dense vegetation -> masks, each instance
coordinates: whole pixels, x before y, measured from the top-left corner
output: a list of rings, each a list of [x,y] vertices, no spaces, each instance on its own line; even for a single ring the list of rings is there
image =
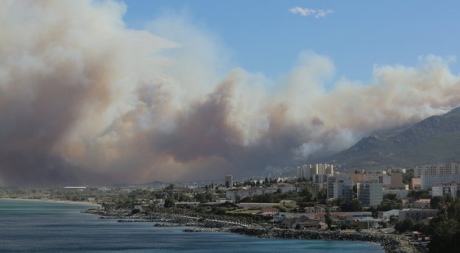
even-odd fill
[[[439,211],[437,216],[432,219],[429,223],[429,231],[428,231],[431,236],[431,241],[429,245],[430,252],[435,253],[453,252],[457,252],[460,247],[460,198],[453,199],[450,195],[446,195],[446,196],[442,198],[437,200],[438,207]]]

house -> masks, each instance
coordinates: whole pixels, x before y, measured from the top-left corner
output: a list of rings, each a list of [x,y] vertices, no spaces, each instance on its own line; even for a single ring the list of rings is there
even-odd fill
[[[278,217],[277,221],[282,223],[288,227],[291,228],[295,228],[297,224],[310,220],[306,214],[298,213],[280,213],[279,217]]]
[[[384,212],[380,211],[378,213],[378,218],[383,220],[384,221],[390,221],[390,219],[392,216],[395,217],[399,217],[399,209],[395,209]]]

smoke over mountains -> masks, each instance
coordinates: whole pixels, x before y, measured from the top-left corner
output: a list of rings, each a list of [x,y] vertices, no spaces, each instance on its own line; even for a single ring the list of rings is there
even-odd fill
[[[460,76],[449,71],[449,61],[433,56],[422,57],[418,67],[396,66],[374,67],[372,83],[365,84],[340,78],[336,82],[334,65],[330,59],[311,52],[301,53],[296,67],[275,81],[237,68],[222,74],[222,62],[226,53],[213,38],[178,17],[165,17],[153,21],[148,30],[127,29],[122,19],[126,6],[115,2],[23,0],[25,1],[0,1],[0,185],[92,184],[96,183],[141,182],[156,180],[199,180],[219,178],[228,173],[241,176],[258,173],[269,167],[296,163],[317,155],[337,152],[350,146],[363,136],[373,132],[416,122],[429,116],[443,113],[460,104]],[[166,30],[174,36],[175,40],[162,37]]]

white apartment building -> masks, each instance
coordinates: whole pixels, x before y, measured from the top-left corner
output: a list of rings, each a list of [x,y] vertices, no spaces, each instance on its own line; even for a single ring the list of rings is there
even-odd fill
[[[323,178],[326,180],[327,176],[331,176],[334,174],[334,170],[333,165],[329,164],[313,164],[315,165],[309,164],[310,165],[305,164],[298,167],[297,168],[297,174],[298,178],[312,179],[312,176],[315,181],[320,181],[320,183],[323,183]],[[324,175],[326,177],[320,177]]]
[[[333,199],[341,198],[345,201],[347,202],[352,200],[353,198],[353,182],[347,175],[343,174],[336,174],[338,175],[328,177],[327,182],[327,198],[335,198]]]
[[[431,189],[433,186],[443,184],[460,183],[460,163],[445,163],[447,164],[429,165],[421,166],[414,169],[414,178],[420,177],[420,181],[421,189]]]
[[[309,179],[307,180],[311,179],[312,173],[312,167],[311,165],[303,164],[305,165],[298,166],[297,169],[297,177],[303,179],[301,178]]]
[[[378,205],[382,202],[383,198],[383,184],[381,183],[359,183],[357,184],[357,188],[358,200],[365,206],[374,206]]]
[[[430,189],[434,186],[436,185],[443,184],[460,183],[460,174],[456,174],[458,175],[422,175],[421,178],[421,189],[426,190],[426,189]]]
[[[329,164],[315,164],[316,165],[312,166],[313,168],[313,174],[324,175],[332,175],[334,174],[334,170],[333,165]]]
[[[414,168],[414,177],[429,176],[438,176],[445,175],[443,176],[452,175],[460,175],[460,163],[445,163],[447,164],[429,165],[422,166]]]
[[[442,185],[438,185],[432,186],[432,196],[443,196],[447,194],[451,194],[452,197],[456,198],[457,196],[457,192],[460,188],[459,184],[440,184]]]
[[[383,183],[383,176],[384,176],[380,171],[376,171],[374,172],[370,172],[363,174],[363,182],[370,182]]]

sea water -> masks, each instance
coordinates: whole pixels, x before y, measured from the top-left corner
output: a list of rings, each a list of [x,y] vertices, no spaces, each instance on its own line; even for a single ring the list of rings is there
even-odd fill
[[[383,249],[379,245],[363,242],[333,241],[276,239],[263,239],[230,233],[216,232],[203,232],[191,233],[183,232],[184,227],[154,227],[151,222],[121,223],[114,219],[101,219],[94,215],[81,213],[81,211],[91,207],[83,205],[49,202],[10,200],[0,200],[0,252],[121,252],[125,253],[144,252],[202,252],[206,253],[255,252],[265,253],[276,252],[308,252],[331,253],[340,252],[357,253],[361,252],[372,253],[384,253]]]

